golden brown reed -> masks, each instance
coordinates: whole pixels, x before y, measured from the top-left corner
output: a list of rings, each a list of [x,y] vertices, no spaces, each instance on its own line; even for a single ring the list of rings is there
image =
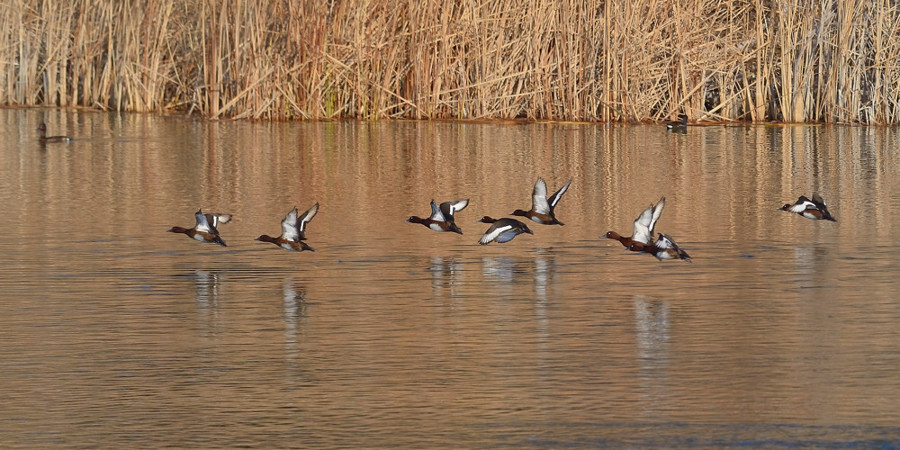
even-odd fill
[[[128,111],[186,110],[212,117],[283,119],[356,118],[478,118],[598,121],[652,121],[669,119],[685,111],[693,120],[900,123],[900,10],[893,0],[852,0],[813,2],[797,0],[638,0],[618,2],[595,0],[472,0],[468,1],[318,0],[262,2],[254,0],[16,0],[0,6],[0,61],[6,66],[0,84],[0,104],[79,106]]]

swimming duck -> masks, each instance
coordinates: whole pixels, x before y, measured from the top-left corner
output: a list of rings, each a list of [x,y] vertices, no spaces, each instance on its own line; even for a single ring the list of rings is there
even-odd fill
[[[794,205],[788,204],[784,204],[779,210],[787,211],[796,213],[806,218],[813,220],[822,220],[837,221],[829,212],[823,199],[817,194],[813,194],[811,201],[804,196],[800,196]]]
[[[533,234],[533,232],[523,223],[515,219],[508,218],[494,219],[488,216],[483,216],[479,222],[492,224],[480,239],[479,244],[485,245],[491,242],[504,243],[510,241],[518,235],[524,233]]]
[[[42,122],[37,129],[39,132],[39,139],[41,143],[49,143],[66,142],[71,141],[71,138],[67,136],[46,136],[47,129],[46,124]]]
[[[640,214],[633,222],[633,234],[629,237],[624,237],[613,231],[607,232],[604,237],[617,240],[628,249],[634,251],[644,251],[646,246],[652,245],[652,238],[655,225],[660,216],[665,204],[665,197],[662,197],[656,205],[651,205]]]
[[[657,241],[653,244],[649,245],[645,245],[642,249],[637,251],[642,251],[653,254],[657,259],[662,260],[680,259],[688,262],[692,261],[690,256],[685,251],[680,249],[678,245],[668,236],[660,232]]]
[[[435,231],[442,232],[451,231],[459,234],[463,234],[461,230],[455,223],[454,216],[455,212],[462,211],[468,204],[468,199],[463,200],[459,200],[444,202],[438,206],[432,199],[430,204],[432,211],[431,217],[425,218],[421,218],[416,216],[412,216],[407,219],[407,222],[421,224]]]
[[[217,226],[226,223],[231,220],[231,215],[223,214],[204,214],[201,209],[195,213],[196,223],[194,228],[187,229],[179,226],[175,226],[168,230],[168,232],[179,233],[183,233],[196,240],[203,242],[215,243],[226,247],[225,241],[220,238]]]
[[[666,125],[667,131],[672,132],[678,132],[686,135],[687,129],[687,122],[688,116],[685,114],[681,114],[677,117],[679,117],[680,121],[672,122],[668,122]]]
[[[301,215],[298,215],[298,211],[296,207],[291,210],[285,217],[281,223],[282,227],[282,235],[276,238],[264,234],[258,237],[257,241],[269,242],[279,246],[287,250],[300,251],[306,250],[311,251],[315,250],[303,241],[306,239],[305,232],[306,226],[316,214],[320,204],[317,203]]]
[[[511,215],[526,217],[537,223],[547,225],[565,225],[557,220],[554,214],[554,209],[560,200],[561,196],[565,193],[572,181],[571,179],[563,186],[551,196],[547,198],[547,186],[542,178],[539,177],[533,189],[533,199],[532,209],[528,211],[517,209]]]

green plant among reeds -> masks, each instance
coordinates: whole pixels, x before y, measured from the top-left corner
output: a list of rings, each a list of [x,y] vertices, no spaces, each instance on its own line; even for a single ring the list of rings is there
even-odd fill
[[[359,118],[471,119],[475,118],[595,121],[661,121],[685,112],[694,120],[878,123],[891,124],[900,122],[900,7],[892,0],[735,0],[634,1],[578,0],[490,0],[462,1],[316,0],[273,2],[242,0],[16,0],[0,4],[0,102],[7,105],[79,106],[125,111],[181,110],[214,118],[284,119]]]

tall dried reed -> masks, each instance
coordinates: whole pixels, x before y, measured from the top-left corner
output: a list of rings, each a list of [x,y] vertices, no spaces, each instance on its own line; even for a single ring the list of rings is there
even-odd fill
[[[514,118],[597,121],[656,121],[686,112],[693,120],[900,123],[900,6],[894,0],[639,0],[619,2],[604,0],[466,0],[455,2],[436,0],[315,0],[260,2],[251,0],[12,0],[0,4],[0,103],[10,105],[57,105],[133,111],[181,110],[200,113],[210,118],[303,119],[334,118]]]

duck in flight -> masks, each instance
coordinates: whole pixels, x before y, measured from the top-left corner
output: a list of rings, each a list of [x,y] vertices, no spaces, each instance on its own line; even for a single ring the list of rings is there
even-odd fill
[[[824,201],[819,194],[814,193],[811,200],[804,196],[800,196],[795,204],[784,204],[779,210],[787,211],[795,213],[812,220],[820,220],[837,221],[830,213]]]
[[[534,233],[523,223],[515,219],[507,218],[495,219],[488,216],[483,216],[479,222],[492,224],[480,239],[479,244],[485,245],[491,242],[504,243],[510,241],[518,235],[523,233],[532,234]]]
[[[228,223],[231,219],[232,215],[215,213],[207,214],[203,214],[202,209],[195,212],[196,226],[189,229],[177,226],[172,227],[168,232],[178,233],[182,233],[200,242],[215,243],[226,247],[226,242],[219,237],[218,225]]]
[[[658,238],[654,244],[645,245],[640,249],[635,251],[642,251],[653,254],[658,260],[667,260],[680,259],[688,262],[692,261],[691,257],[683,250],[679,247],[671,237],[662,233],[659,233]],[[635,245],[633,242],[628,249],[635,250],[630,247]]]
[[[665,205],[665,197],[663,197],[655,205],[651,205],[640,214],[633,222],[633,232],[631,237],[624,237],[613,231],[607,232],[604,237],[617,240],[628,249],[634,251],[645,251],[645,248],[653,244],[652,239],[655,225],[658,220]]]
[[[468,199],[443,202],[438,206],[432,199],[430,204],[432,212],[428,218],[421,218],[417,216],[412,216],[407,219],[407,222],[421,224],[432,230],[440,232],[452,231],[459,234],[463,234],[461,230],[455,223],[455,213],[464,209],[468,204]]]
[[[571,179],[550,197],[547,197],[547,188],[546,184],[542,178],[538,178],[533,190],[531,210],[527,211],[519,209],[515,210],[511,215],[526,217],[537,223],[547,225],[565,225],[555,217],[554,210],[559,201],[570,185],[572,181]]]
[[[298,214],[297,207],[293,208],[285,217],[281,223],[282,229],[282,234],[277,238],[264,234],[258,237],[256,241],[269,242],[287,250],[296,251],[314,251],[314,249],[302,240],[306,240],[305,231],[308,224],[316,214],[320,205],[318,202],[302,214]]]

